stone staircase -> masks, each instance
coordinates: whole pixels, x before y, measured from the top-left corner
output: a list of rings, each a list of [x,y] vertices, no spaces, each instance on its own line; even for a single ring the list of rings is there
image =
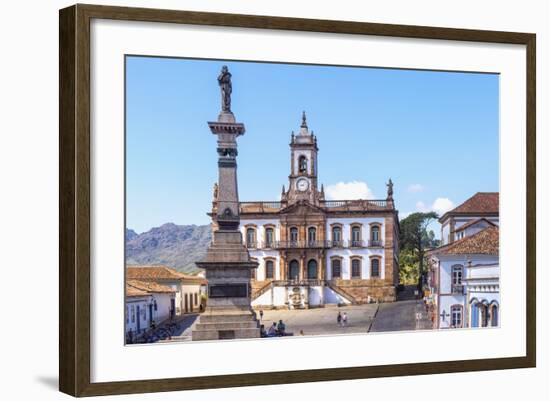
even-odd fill
[[[252,301],[256,299],[268,291],[272,288],[272,283],[271,281],[266,284],[258,289],[252,292],[251,297],[251,299]]]
[[[247,311],[241,312],[222,314],[210,314],[206,313],[201,315],[199,321],[194,328],[192,337],[193,341],[198,340],[217,340],[241,338],[260,338],[259,324],[254,313]]]
[[[358,303],[355,297],[348,292],[341,288],[327,281],[326,285],[335,292],[341,296],[349,301],[353,305],[358,304]]]

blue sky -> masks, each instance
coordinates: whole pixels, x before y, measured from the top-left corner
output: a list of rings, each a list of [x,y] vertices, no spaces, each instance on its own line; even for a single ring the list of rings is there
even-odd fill
[[[442,211],[460,203],[478,191],[499,191],[499,108],[499,75],[486,74],[302,65],[141,57],[127,57],[126,94],[126,190],[127,226],[139,233],[168,222],[179,224],[207,224],[213,183],[217,180],[216,138],[210,132],[206,122],[216,119],[220,109],[220,94],[216,78],[223,64],[227,64],[232,75],[233,88],[232,109],[238,121],[246,125],[246,134],[238,139],[239,152],[238,163],[239,194],[241,201],[278,199],[283,183],[288,187],[290,133],[299,130],[302,110],[306,110],[309,127],[319,139],[319,182],[324,184],[328,196],[339,198],[354,196],[384,198],[388,177],[394,181],[394,195],[401,217],[411,212],[431,210]]]

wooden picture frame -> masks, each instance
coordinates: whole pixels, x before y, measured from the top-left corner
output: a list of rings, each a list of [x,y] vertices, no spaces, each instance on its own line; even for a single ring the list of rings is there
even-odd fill
[[[536,118],[535,95],[535,60],[536,38],[535,34],[353,22],[165,10],[87,5],[76,5],[60,10],[59,21],[60,32],[59,111],[60,136],[59,205],[60,234],[59,239],[59,292],[59,390],[74,396],[85,396],[166,391],[352,379],[534,367],[536,362],[536,269],[535,264],[536,242],[535,122]],[[526,356],[519,357],[403,364],[399,365],[355,367],[198,377],[92,383],[90,379],[91,345],[90,322],[90,112],[90,22],[93,18],[132,21],[194,24],[199,25],[351,34],[526,45],[527,94],[527,117],[526,121],[527,143],[527,193],[526,264],[527,268],[526,291]]]

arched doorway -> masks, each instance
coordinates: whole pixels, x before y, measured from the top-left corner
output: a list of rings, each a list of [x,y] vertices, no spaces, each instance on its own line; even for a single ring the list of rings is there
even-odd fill
[[[312,259],[308,262],[307,271],[307,278],[310,279],[317,279],[318,275],[317,267],[317,263],[316,260]]]
[[[492,304],[491,307],[491,326],[493,327],[497,327],[498,325],[498,305],[496,304]]]
[[[474,327],[479,327],[479,310],[477,300],[473,302],[471,306],[471,327],[476,328]]]
[[[292,260],[289,265],[288,272],[289,273],[288,276],[290,280],[298,280],[299,278],[299,264],[297,260]]]
[[[488,325],[488,306],[485,302],[481,302],[483,303],[479,305],[480,309],[480,313],[481,327],[487,327]]]

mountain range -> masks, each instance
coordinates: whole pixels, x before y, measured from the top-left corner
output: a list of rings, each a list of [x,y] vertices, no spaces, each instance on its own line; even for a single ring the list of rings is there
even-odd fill
[[[196,274],[199,270],[194,262],[203,259],[212,237],[210,225],[178,225],[171,223],[166,223],[159,227],[155,227],[145,232],[139,234],[131,229],[126,228],[126,265],[136,264],[147,265],[165,265],[186,273]]]

